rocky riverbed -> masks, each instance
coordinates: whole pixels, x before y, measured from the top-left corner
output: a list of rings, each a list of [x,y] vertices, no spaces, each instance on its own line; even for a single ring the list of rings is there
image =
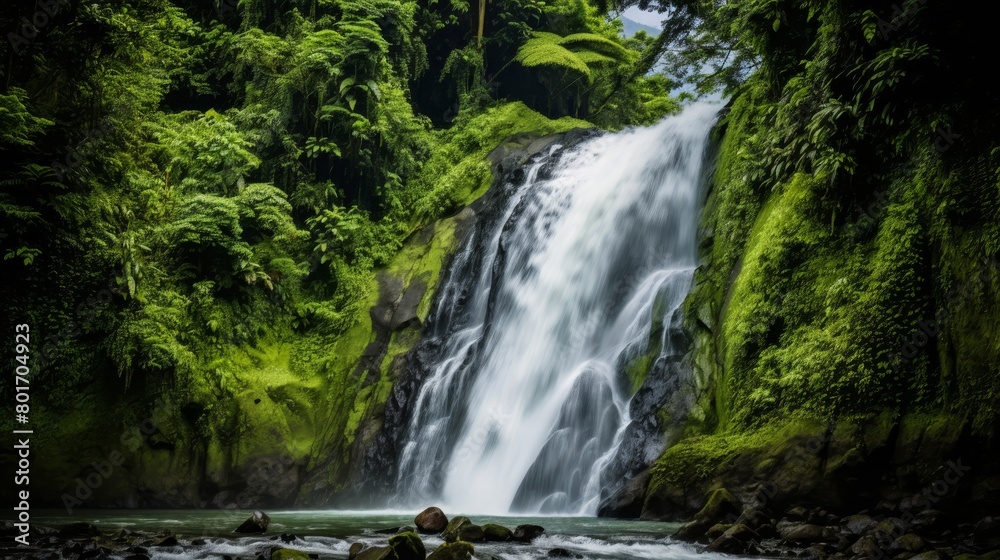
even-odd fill
[[[804,557],[822,560],[880,560],[887,557],[896,560],[1000,560],[1000,517],[990,516],[971,522],[929,507],[927,500],[907,499],[899,503],[881,502],[872,510],[863,510],[853,515],[839,516],[820,508],[808,509],[798,506],[777,513],[764,507],[745,507],[726,489],[717,489],[709,495],[706,505],[674,535],[676,539],[703,545],[705,551],[752,556],[779,557]]]

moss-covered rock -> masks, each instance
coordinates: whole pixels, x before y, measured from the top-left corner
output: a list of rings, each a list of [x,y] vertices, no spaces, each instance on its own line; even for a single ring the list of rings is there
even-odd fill
[[[272,552],[270,558],[272,560],[310,560],[310,557],[308,553],[302,551],[291,549],[284,548],[280,549],[277,549]]]
[[[389,546],[394,552],[398,560],[424,560],[426,556],[425,547],[420,537],[414,532],[403,532],[390,538],[388,542]]]
[[[438,546],[427,558],[427,560],[470,560],[474,552],[474,548],[472,544],[462,541],[446,542]]]
[[[502,542],[511,540],[513,534],[511,530],[498,524],[487,523],[481,527],[486,541]]]

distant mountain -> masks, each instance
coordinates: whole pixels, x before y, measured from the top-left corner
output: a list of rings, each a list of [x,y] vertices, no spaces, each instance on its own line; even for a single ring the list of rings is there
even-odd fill
[[[630,37],[641,30],[652,36],[657,36],[661,32],[658,28],[640,23],[636,21],[623,16],[619,16],[624,25],[623,33],[625,37]]]

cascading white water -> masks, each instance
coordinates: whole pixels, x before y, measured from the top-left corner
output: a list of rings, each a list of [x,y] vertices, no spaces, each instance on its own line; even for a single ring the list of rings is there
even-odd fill
[[[696,234],[705,154],[718,106],[697,103],[654,126],[594,138],[535,160],[522,185],[516,185],[502,213],[462,247],[442,288],[434,320],[441,340],[412,412],[397,471],[398,496],[418,507],[433,500],[451,512],[486,513],[530,512],[594,514],[597,509],[602,468],[609,462],[629,421],[628,402],[634,392],[623,365],[649,351],[650,322],[661,321],[667,326],[688,293],[696,261]],[[662,357],[674,350],[666,327],[658,349]]]

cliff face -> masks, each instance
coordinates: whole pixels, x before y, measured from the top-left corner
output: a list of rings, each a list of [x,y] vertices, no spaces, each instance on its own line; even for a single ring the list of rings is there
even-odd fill
[[[725,486],[745,503],[767,504],[776,508],[809,503],[848,513],[935,490],[933,505],[972,517],[996,508],[1000,494],[1000,464],[997,452],[1000,423],[1000,333],[993,318],[998,312],[1000,205],[995,122],[995,110],[972,101],[951,103],[956,93],[935,89],[913,104],[907,121],[866,133],[855,120],[836,133],[855,137],[837,148],[850,165],[801,165],[784,172],[772,166],[781,124],[775,105],[789,99],[775,96],[762,77],[755,77],[733,100],[719,129],[720,149],[701,228],[702,262],[686,305],[686,324],[693,340],[688,395],[694,403],[684,423],[684,440],[667,450],[640,482],[647,490],[619,498],[647,518],[682,519],[702,507],[711,489]],[[800,129],[804,142],[823,143]]]

